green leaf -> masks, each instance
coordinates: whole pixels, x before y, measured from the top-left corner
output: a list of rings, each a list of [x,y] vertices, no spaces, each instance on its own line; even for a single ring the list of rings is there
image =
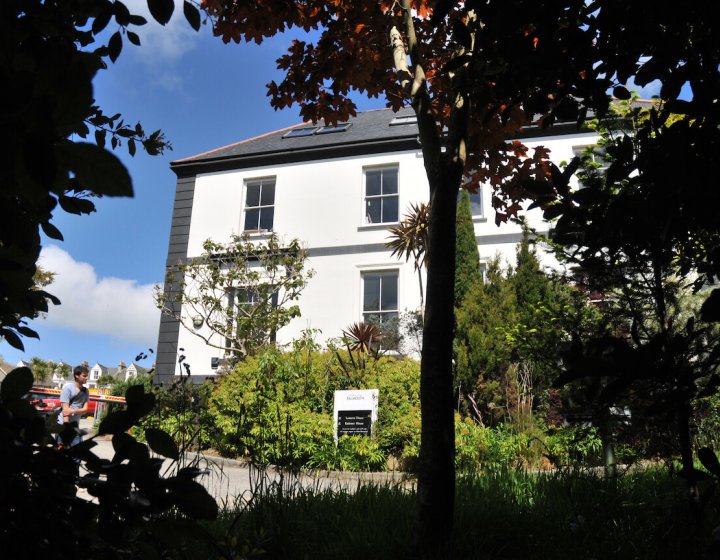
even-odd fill
[[[99,33],[103,31],[108,24],[112,15],[112,4],[109,2],[103,2],[103,6],[99,9],[99,13],[95,18],[92,24],[92,31],[94,35],[98,35]]]
[[[132,180],[126,168],[117,157],[110,152],[92,143],[86,143],[66,141],[58,145],[56,149],[66,164],[73,172],[81,187],[97,194],[108,196],[133,196]]]
[[[629,90],[624,86],[616,86],[613,90],[613,96],[621,100],[627,100],[631,99],[631,94]]]
[[[33,375],[30,369],[26,367],[21,367],[13,370],[7,375],[0,386],[0,398],[4,403],[15,399],[19,399],[29,392],[33,385]]]
[[[38,414],[33,405],[25,399],[18,399],[12,400],[7,404],[7,410],[17,419],[27,421],[37,417]]]
[[[119,433],[112,438],[112,444],[113,448],[116,453],[126,453],[128,448],[137,443],[137,440],[132,436],[124,432],[121,433]]]
[[[58,198],[58,201],[62,209],[69,213],[78,215],[85,214],[89,214],[95,211],[95,206],[93,202],[89,200],[73,196],[67,196],[63,195]]]
[[[122,38],[120,32],[116,31],[111,37],[108,43],[108,51],[110,59],[113,63],[117,60],[121,52],[122,48]]]
[[[126,402],[128,406],[132,406],[141,403],[145,396],[145,391],[143,385],[131,385],[127,390],[125,396]]]
[[[702,305],[700,312],[701,318],[703,321],[710,322],[716,322],[720,321],[720,288],[715,288]]]
[[[140,26],[144,25],[148,22],[147,21],[144,17],[137,15],[131,15],[128,20],[130,24]]]
[[[716,476],[720,477],[720,462],[718,458],[711,448],[707,447],[703,447],[698,452],[698,458],[704,467],[710,472]]]
[[[151,14],[156,21],[162,25],[167,24],[170,20],[174,10],[174,0],[148,0],[148,7]]]
[[[212,520],[216,518],[218,513],[218,508],[217,504],[213,498],[202,485],[194,481],[180,478],[172,478],[166,480],[166,484],[171,493],[170,498],[173,502],[180,510],[191,518]]]
[[[152,451],[164,457],[172,459],[177,461],[179,458],[179,451],[174,439],[164,431],[156,428],[146,428],[145,433],[146,439],[149,446]]]
[[[133,44],[137,46],[141,46],[141,42],[139,36],[135,33],[131,31],[126,31],[126,35],[129,41]]]
[[[133,424],[131,416],[127,411],[121,410],[110,414],[104,418],[100,425],[98,432],[99,435],[108,434],[117,435],[126,432],[131,428]]]
[[[23,326],[19,326],[17,327],[16,328],[17,332],[26,337],[29,337],[39,339],[39,336],[37,332],[32,329],[28,327]]]
[[[0,329],[0,336],[9,344],[15,348],[19,350],[24,351],[24,346],[19,336],[14,332],[8,328]]]
[[[96,143],[99,147],[103,148],[105,147],[106,137],[106,131],[101,129],[96,129],[95,132],[95,137]]]
[[[183,5],[183,9],[185,17],[188,22],[195,31],[199,31],[200,26],[201,22],[200,14],[196,7],[192,4],[186,0],[185,0]]]
[[[135,420],[137,420],[150,412],[153,408],[155,404],[155,395],[151,393],[145,394],[143,385],[135,385],[128,388],[126,392],[127,413]]]
[[[62,241],[64,240],[63,236],[59,229],[49,222],[42,222],[41,225],[43,231],[49,238]]]

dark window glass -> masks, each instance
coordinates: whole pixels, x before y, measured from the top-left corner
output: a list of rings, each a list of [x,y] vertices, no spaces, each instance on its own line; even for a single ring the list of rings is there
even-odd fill
[[[250,209],[246,211],[245,215],[245,219],[244,230],[258,230],[259,226],[260,209]]]
[[[363,318],[364,322],[381,323],[398,316],[398,272],[387,272],[369,273],[363,274]]]
[[[273,207],[267,207],[260,210],[260,214],[259,229],[272,230],[273,227],[274,209]]]
[[[264,179],[262,180],[248,182],[246,188],[246,195],[244,231],[269,230],[273,230],[274,212],[275,184],[274,179]]]
[[[380,310],[381,278],[379,275],[366,275],[364,279],[364,303],[363,307],[364,311],[376,311]]]
[[[392,223],[398,221],[399,213],[398,180],[398,171],[396,167],[386,169],[374,169],[365,171],[365,207],[366,223],[370,224],[381,223]]]
[[[366,196],[376,196],[382,194],[381,187],[382,171],[367,171],[366,174]]]
[[[397,194],[398,190],[397,179],[397,172],[396,168],[391,170],[384,170],[383,175],[382,194]]]
[[[259,206],[260,202],[260,196],[261,184],[248,184],[247,188],[246,207],[254,207]]]
[[[382,212],[383,222],[394,222],[398,221],[399,205],[398,196],[388,196],[383,198],[383,210]]]

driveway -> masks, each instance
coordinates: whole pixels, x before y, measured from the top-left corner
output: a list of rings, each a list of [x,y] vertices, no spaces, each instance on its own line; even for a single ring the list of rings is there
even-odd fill
[[[198,454],[186,454],[178,463],[167,459],[164,464],[165,474],[170,476],[174,470],[192,464],[206,470],[206,474],[197,479],[213,495],[220,506],[235,506],[248,499],[256,492],[272,484],[282,484],[286,490],[298,486],[308,489],[332,489],[337,491],[352,492],[360,486],[369,484],[394,486],[400,485],[408,489],[415,489],[415,479],[402,472],[365,473],[326,471],[305,471],[295,474],[289,474],[272,467],[261,469],[247,462]],[[97,446],[92,449],[99,458],[112,459],[114,453],[110,438],[102,436],[95,439]],[[94,434],[93,419],[83,419],[80,427]],[[92,501],[91,496],[81,488],[79,495]]]

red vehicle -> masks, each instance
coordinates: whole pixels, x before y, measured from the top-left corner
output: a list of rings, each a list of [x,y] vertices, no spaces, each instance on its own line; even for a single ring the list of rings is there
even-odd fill
[[[31,399],[31,404],[33,404],[38,411],[45,413],[50,413],[57,407],[61,407],[61,403],[59,397],[55,398],[50,398],[36,397]],[[97,405],[97,401],[90,399],[88,402],[88,411],[86,416],[94,416]]]

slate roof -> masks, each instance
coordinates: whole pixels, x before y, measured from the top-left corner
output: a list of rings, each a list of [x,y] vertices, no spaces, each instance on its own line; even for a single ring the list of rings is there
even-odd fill
[[[358,113],[356,117],[349,119],[350,127],[345,131],[296,137],[283,137],[292,130],[313,127],[321,128],[323,124],[302,123],[245,140],[200,154],[171,162],[171,168],[179,175],[186,175],[191,170],[197,172],[233,168],[249,167],[259,163],[266,164],[275,162],[302,161],[325,158],[332,154],[336,158],[343,153],[374,153],[397,149],[419,148],[417,124],[389,125],[394,117],[414,115],[412,108],[405,108],[396,113],[389,109],[372,110]]]
[[[420,148],[417,123],[391,125],[394,118],[414,116],[413,108],[407,107],[395,113],[388,108],[361,112],[349,119],[350,126],[346,131],[295,137],[285,137],[290,131],[314,126],[320,128],[323,123],[302,123],[172,162],[170,167],[181,178],[201,173],[268,165],[307,161],[346,156],[407,150]],[[546,130],[541,130],[535,125],[527,126],[518,137],[526,138],[542,135],[560,134],[577,130],[576,122],[568,123],[559,123]]]

